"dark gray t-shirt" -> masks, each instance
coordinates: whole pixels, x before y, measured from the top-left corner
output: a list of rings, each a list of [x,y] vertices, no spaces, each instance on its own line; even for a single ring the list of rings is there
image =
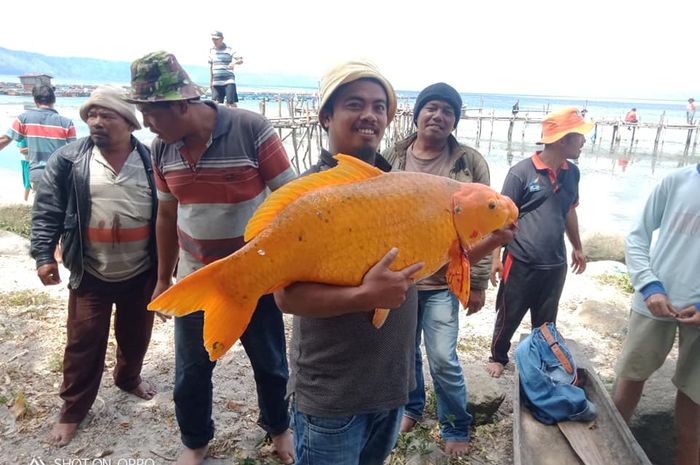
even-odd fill
[[[319,319],[294,316],[289,358],[291,369],[287,393],[294,395],[298,411],[309,415],[324,416],[346,416],[380,412],[397,408],[406,404],[408,400],[408,393],[415,388],[415,340],[417,309],[417,290],[413,286],[407,294],[407,299],[399,309],[390,311],[385,324],[378,330],[371,323],[372,313],[354,313],[332,318]]]

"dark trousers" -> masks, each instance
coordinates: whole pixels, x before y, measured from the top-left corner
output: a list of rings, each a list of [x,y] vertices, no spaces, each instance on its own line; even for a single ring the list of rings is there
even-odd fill
[[[116,304],[114,328],[117,345],[116,364],[113,374],[115,385],[126,391],[131,391],[142,383],[140,375],[144,358],[150,341],[154,314],[146,309],[152,295],[156,280],[156,274],[154,269],[122,282],[107,282],[85,272],[78,288],[69,292],[67,338],[63,364],[63,383],[60,390],[60,395],[64,402],[59,419],[60,423],[79,423],[87,414],[97,395],[103,371],[113,305]]]
[[[286,356],[286,344],[282,314],[276,305],[272,295],[265,295],[260,299],[249,325],[240,340],[251,362],[256,384],[259,410],[258,424],[273,437],[288,429],[290,421],[286,388],[288,377],[288,366]],[[212,375],[215,363],[210,360],[203,343],[203,312],[198,312],[175,319],[176,374],[174,392],[175,407],[183,444],[192,449],[203,447],[214,437],[214,423],[212,417]]]
[[[234,84],[220,85],[215,85],[211,87],[212,93],[212,100],[221,103],[232,104],[238,102],[238,97],[237,90],[235,82]]]
[[[567,264],[551,269],[535,269],[520,261],[513,259],[511,255],[507,253],[504,263],[504,273],[498,291],[496,305],[497,314],[491,346],[491,360],[505,365],[509,362],[508,353],[511,345],[510,341],[529,308],[532,327],[538,327],[546,322],[556,322],[559,301],[565,281],[567,272]]]

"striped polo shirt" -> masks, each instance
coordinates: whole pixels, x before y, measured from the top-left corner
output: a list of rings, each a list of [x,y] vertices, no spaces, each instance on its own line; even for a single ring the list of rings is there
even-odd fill
[[[177,216],[177,229],[180,251],[177,277],[182,278],[205,265],[232,253],[244,245],[243,235],[247,223],[257,208],[271,192],[296,177],[281,141],[274,129],[263,116],[246,110],[225,108],[210,102],[204,102],[217,112],[215,129],[207,149],[199,161],[192,166],[183,154],[184,145],[181,141],[171,144],[164,144],[160,137],[155,139],[152,146],[155,178],[159,201],[178,201]]]
[[[235,84],[235,76],[233,70],[228,67],[237,57],[232,48],[222,44],[222,48],[218,49],[214,47],[210,48],[209,61],[212,67],[212,85],[220,85]]]
[[[89,184],[91,204],[90,217],[87,230],[84,258],[85,270],[100,279],[110,282],[117,282],[129,279],[149,269],[152,265],[148,248],[152,207],[152,198],[151,191],[143,162],[136,149],[132,150],[118,175],[96,146],[91,151]]]
[[[58,114],[57,110],[46,108],[38,108],[29,110],[19,115],[13,122],[6,135],[18,142],[26,139],[30,164],[30,182],[38,182],[41,178],[44,168],[49,157],[59,148],[76,140],[76,130],[71,120]]]

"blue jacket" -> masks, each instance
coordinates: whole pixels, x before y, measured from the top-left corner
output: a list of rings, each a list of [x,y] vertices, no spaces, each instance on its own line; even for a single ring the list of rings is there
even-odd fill
[[[546,323],[547,327],[572,368],[572,373],[567,372],[563,364],[556,356],[539,328],[534,329],[530,335],[520,342],[515,353],[515,358],[520,380],[520,392],[524,402],[538,421],[547,424],[552,424],[562,421],[589,421],[595,419],[597,411],[595,405],[587,400],[583,389],[573,384],[576,379],[576,367],[573,359],[563,340],[557,331],[553,323]]]

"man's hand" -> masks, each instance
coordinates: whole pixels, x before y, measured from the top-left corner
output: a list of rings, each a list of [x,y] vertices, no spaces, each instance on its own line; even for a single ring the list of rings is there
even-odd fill
[[[672,306],[668,300],[666,295],[658,293],[650,296],[645,300],[645,304],[654,316],[659,317],[678,317],[678,311]]]
[[[152,296],[151,300],[155,300],[158,296],[164,292],[170,287],[172,286],[172,279],[162,280],[159,279],[156,283]],[[164,322],[172,318],[171,316],[155,311],[156,314],[160,320]]]
[[[497,240],[499,246],[505,246],[513,240],[518,229],[517,223],[513,223],[502,228],[494,231],[490,234]]]
[[[485,303],[485,289],[471,289],[468,302],[467,309],[467,316],[471,315],[475,313],[482,309]]]
[[[586,260],[582,250],[578,249],[573,249],[571,255],[571,265],[572,271],[576,274],[580,274],[584,272],[586,268]]]
[[[690,325],[700,327],[700,313],[693,304],[679,311],[676,317],[679,322]]]
[[[55,285],[61,283],[61,281],[57,263],[49,263],[40,266],[37,270],[37,274],[42,283],[46,286],[49,285]]]
[[[390,309],[399,307],[406,300],[406,293],[413,284],[413,276],[424,267],[424,263],[421,262],[410,265],[398,271],[392,271],[389,268],[396,258],[399,252],[398,248],[392,248],[386,255],[365,274],[361,286],[365,295],[366,304],[362,307],[370,309],[383,308]]]
[[[490,277],[490,281],[493,286],[497,286],[499,282],[502,278],[504,269],[503,267],[503,263],[499,260],[494,257],[492,261]]]

